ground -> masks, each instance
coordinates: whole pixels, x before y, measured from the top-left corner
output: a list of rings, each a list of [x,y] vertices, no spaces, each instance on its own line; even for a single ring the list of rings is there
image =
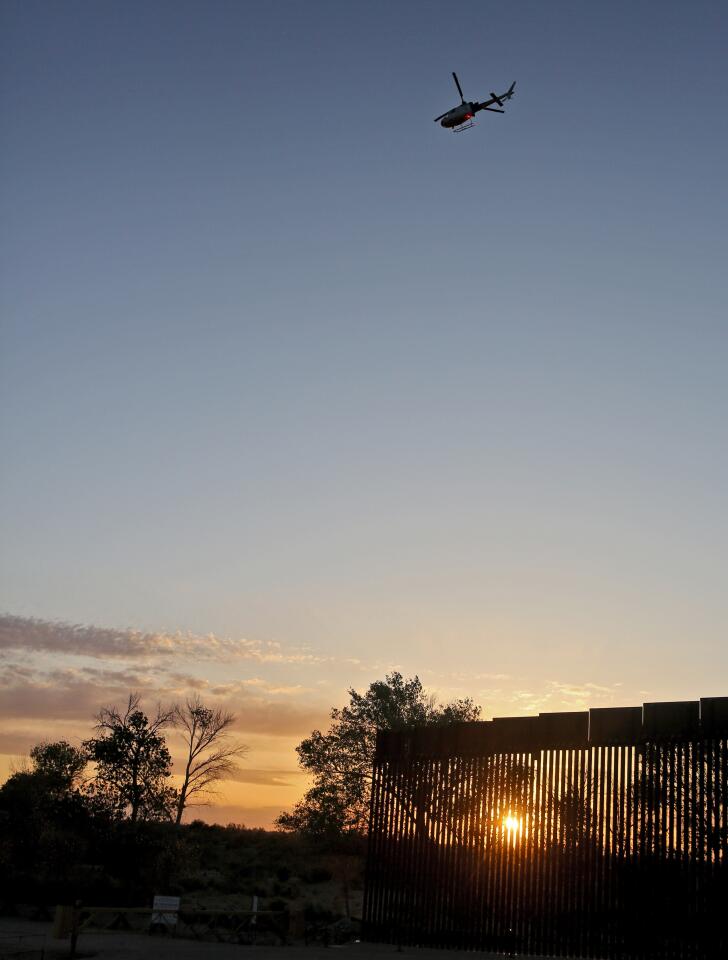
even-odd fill
[[[339,946],[324,947],[318,944],[307,947],[302,945],[280,946],[244,946],[178,939],[153,938],[143,934],[111,932],[83,932],[79,938],[77,949],[78,960],[94,957],[103,960],[200,960],[238,960],[247,953],[251,960],[335,960],[337,952],[341,955],[339,960],[396,960],[398,954],[407,954],[414,960],[462,960],[462,952],[409,948],[399,951],[392,945],[372,944],[352,942]],[[34,960],[43,956],[43,960],[58,960],[69,956],[69,940],[52,940],[52,924],[47,922],[27,921],[16,918],[0,918],[0,959],[19,957]],[[480,954],[481,960],[496,956]]]

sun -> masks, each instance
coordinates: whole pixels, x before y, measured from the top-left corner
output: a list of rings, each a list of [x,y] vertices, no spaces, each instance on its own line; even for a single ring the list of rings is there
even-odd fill
[[[511,814],[509,814],[503,818],[503,827],[511,834],[516,834],[520,829],[520,823],[518,819]]]

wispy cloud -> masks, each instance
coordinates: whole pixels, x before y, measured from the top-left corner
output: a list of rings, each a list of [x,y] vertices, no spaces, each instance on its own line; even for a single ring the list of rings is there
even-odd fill
[[[603,685],[588,681],[580,683],[571,683],[554,680],[550,680],[534,689],[526,687],[519,687],[508,692],[502,691],[502,702],[511,705],[516,713],[521,714],[525,713],[534,714],[551,710],[585,710],[595,706],[601,706],[614,703],[617,696],[621,696],[621,683]]]
[[[564,704],[585,709],[597,702],[612,701],[621,684],[608,685],[602,685],[592,682],[587,682],[579,684],[567,683],[552,680],[548,682],[548,689],[550,694],[555,697],[559,697]]]
[[[217,684],[209,686],[212,692],[221,696],[243,690],[254,690],[261,691],[274,696],[291,696],[311,692],[311,689],[300,684],[288,685],[272,683],[259,677],[255,677],[224,684]]]
[[[291,786],[292,782],[306,775],[300,770],[279,770],[247,768],[242,766],[236,772],[227,778],[238,783],[285,787]]]
[[[31,651],[78,655],[101,659],[149,661],[189,659],[199,661],[231,662],[248,660],[263,663],[315,664],[332,660],[301,648],[285,648],[277,641],[262,641],[243,638],[224,638],[211,634],[143,632],[131,629],[108,628],[2,614],[0,618],[0,651]]]
[[[489,672],[471,673],[455,672],[448,675],[448,677],[459,682],[464,682],[469,684],[473,682],[488,680],[496,680],[498,681],[510,679],[510,674],[504,673],[493,673]]]

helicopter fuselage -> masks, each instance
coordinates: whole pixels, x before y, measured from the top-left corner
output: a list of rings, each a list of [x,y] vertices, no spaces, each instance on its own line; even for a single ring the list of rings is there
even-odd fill
[[[451,128],[462,125],[473,118],[478,109],[478,104],[471,102],[465,102],[450,110],[440,121],[443,128]]]

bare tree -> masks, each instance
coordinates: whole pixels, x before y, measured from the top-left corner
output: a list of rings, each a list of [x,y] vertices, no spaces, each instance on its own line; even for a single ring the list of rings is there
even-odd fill
[[[213,784],[228,777],[238,769],[237,761],[249,751],[246,745],[230,739],[229,731],[236,718],[234,714],[218,708],[212,709],[203,704],[198,694],[188,698],[183,706],[174,706],[173,723],[181,733],[187,749],[187,753],[182,785],[179,790],[177,801],[176,824],[180,824],[185,808],[193,803],[202,804],[209,802],[209,797],[214,793]]]

